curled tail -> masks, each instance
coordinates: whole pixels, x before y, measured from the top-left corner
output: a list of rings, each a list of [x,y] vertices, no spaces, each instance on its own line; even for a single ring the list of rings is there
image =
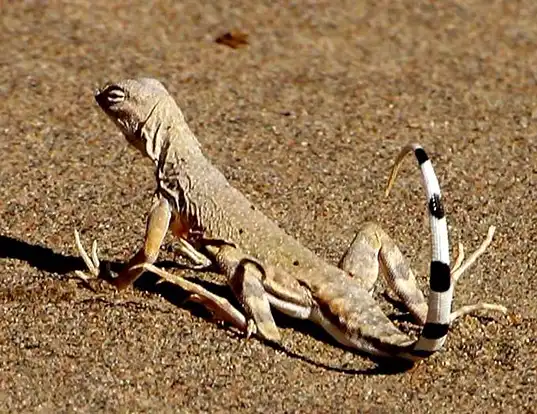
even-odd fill
[[[451,280],[449,245],[446,219],[442,203],[439,184],[431,162],[422,147],[417,144],[410,144],[402,149],[396,160],[387,185],[386,194],[390,191],[404,156],[412,151],[416,157],[420,167],[427,196],[428,208],[432,237],[432,257],[430,267],[430,290],[428,302],[428,311],[425,324],[417,341],[401,356],[413,360],[425,358],[441,349],[447,337],[449,331],[451,308],[453,297],[453,288]]]

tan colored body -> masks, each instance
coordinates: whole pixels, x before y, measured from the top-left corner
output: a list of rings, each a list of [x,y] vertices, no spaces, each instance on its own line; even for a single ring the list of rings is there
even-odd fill
[[[123,131],[129,141],[154,162],[157,187],[153,206],[148,216],[144,245],[112,283],[120,289],[127,287],[147,269],[193,293],[193,299],[205,304],[221,318],[250,333],[255,332],[264,339],[278,341],[280,337],[272,316],[271,307],[298,318],[312,320],[322,326],[341,343],[371,354],[383,356],[399,356],[413,344],[413,340],[398,330],[383,313],[370,294],[381,268],[390,286],[420,324],[424,324],[427,313],[427,304],[410,268],[394,242],[375,224],[367,224],[359,233],[337,267],[326,262],[288,235],[247,200],[245,196],[233,187],[202,153],[199,143],[186,124],[180,110],[161,84],[153,80],[123,81],[107,87],[96,96],[98,103]],[[230,303],[179,277],[152,266],[157,257],[166,233],[170,228],[179,239],[181,252],[199,265],[211,263],[227,276],[231,287],[243,306],[243,311],[235,309]],[[455,279],[476,259],[477,254],[464,264]],[[471,310],[494,307],[495,305],[474,305]],[[86,256],[77,239],[81,253]]]

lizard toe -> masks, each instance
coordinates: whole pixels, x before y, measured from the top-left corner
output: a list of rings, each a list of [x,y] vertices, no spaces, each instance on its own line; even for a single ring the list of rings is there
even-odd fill
[[[276,325],[272,323],[263,322],[258,324],[257,323],[257,327],[258,335],[263,339],[272,342],[279,343],[281,340],[281,335]]]
[[[246,339],[249,339],[252,335],[256,335],[257,333],[257,325],[256,325],[254,320],[253,319],[249,319],[247,323],[246,335]]]

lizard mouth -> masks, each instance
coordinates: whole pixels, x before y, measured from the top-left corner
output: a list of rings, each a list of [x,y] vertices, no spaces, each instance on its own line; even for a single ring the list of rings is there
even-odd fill
[[[97,92],[94,97],[96,101],[99,106],[105,113],[109,113],[109,109],[110,105],[107,99],[105,91],[100,91],[102,92]]]
[[[106,84],[104,87],[97,89],[94,93],[94,97],[96,101],[101,107],[105,106],[106,100],[106,95],[105,93],[107,89],[110,85]]]

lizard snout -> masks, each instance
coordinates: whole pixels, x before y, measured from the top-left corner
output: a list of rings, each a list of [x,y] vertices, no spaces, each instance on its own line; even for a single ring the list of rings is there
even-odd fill
[[[96,101],[100,107],[105,108],[109,105],[107,105],[107,100],[105,90],[100,89],[95,92],[94,97]]]

